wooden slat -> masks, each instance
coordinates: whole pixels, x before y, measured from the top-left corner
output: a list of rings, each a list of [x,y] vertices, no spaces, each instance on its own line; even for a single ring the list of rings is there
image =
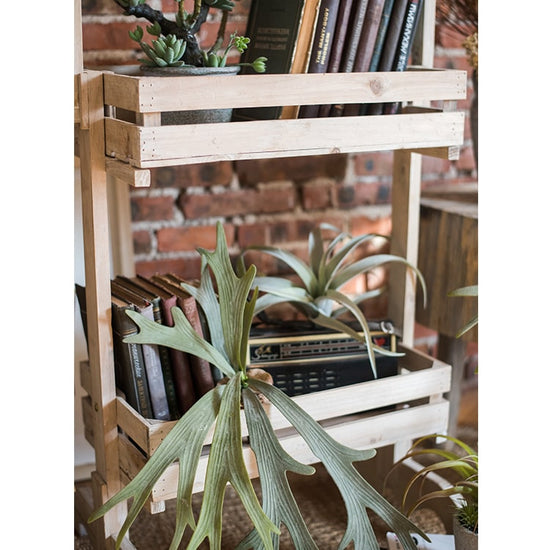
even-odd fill
[[[141,168],[222,160],[279,157],[420,148],[429,148],[461,145],[463,137],[464,113],[433,113],[426,114],[393,115],[362,117],[344,117],[296,120],[257,121],[198,125],[152,127],[143,128],[122,121],[106,119],[106,153]]]
[[[376,416],[366,414],[350,416],[345,422],[324,426],[325,431],[338,442],[356,449],[371,449],[393,444],[405,438],[414,438],[446,430],[449,404],[446,400],[441,402],[405,409],[398,410]],[[175,498],[178,478],[178,464],[174,463],[167,468],[153,489],[152,501],[162,501]],[[282,446],[289,454],[302,463],[313,464],[320,461],[311,451],[300,435],[295,433],[279,439]],[[145,463],[145,458],[127,441],[121,443],[121,466],[128,479],[135,477]],[[193,492],[203,491],[208,459],[208,455],[204,454],[199,461]],[[246,467],[251,478],[259,477],[254,454],[248,445],[243,445],[243,453]]]
[[[132,166],[114,159],[106,159],[106,169],[108,176],[118,180],[122,183],[136,187],[150,187],[151,181],[150,174],[150,170],[144,169],[138,169]]]
[[[454,70],[417,70],[402,72],[301,74],[277,74],[224,76],[178,77],[138,77],[105,73],[105,103],[141,113],[216,108],[232,108],[278,105],[294,105],[332,103],[359,103],[463,99],[466,95],[466,71]],[[227,86],[227,78],[231,78],[231,86]]]
[[[438,399],[450,389],[451,367],[420,352],[404,347],[399,347],[406,355],[400,362],[405,370],[405,374],[323,391],[291,398],[316,421],[323,421],[345,417],[358,412],[371,411],[385,407],[429,397],[434,401]],[[117,411],[120,427],[149,457],[172,428],[175,422],[162,422],[145,419],[119,397]],[[267,406],[266,413],[276,433],[289,428],[290,424],[282,414],[275,407]],[[245,437],[248,433],[244,413],[241,412],[242,433]],[[214,427],[206,437],[205,444],[211,444]]]
[[[90,365],[88,359],[80,362],[79,368],[80,376],[80,383],[82,388],[90,395],[92,390],[91,389],[91,378]]]

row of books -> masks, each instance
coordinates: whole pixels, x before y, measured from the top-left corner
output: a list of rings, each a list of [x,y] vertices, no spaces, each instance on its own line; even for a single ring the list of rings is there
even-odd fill
[[[251,7],[246,34],[251,40],[248,48],[243,54],[241,61],[248,62],[259,56],[268,57],[267,73],[287,74],[338,72],[402,71],[406,69],[424,0],[285,0],[253,0]],[[240,120],[364,115],[369,114],[391,114],[396,113],[399,105],[375,103],[362,105],[319,105],[270,107],[239,109],[235,111],[235,119]]]
[[[197,333],[204,335],[206,325],[202,322],[199,308],[194,298],[184,290],[180,283],[185,281],[176,274],[159,274],[148,278],[141,275],[133,277],[117,276],[111,282],[112,328],[116,386],[129,404],[144,417],[161,420],[175,420],[182,416],[200,397],[214,387],[220,374],[208,362],[196,356],[163,346],[125,343],[124,338],[138,332],[138,328],[126,313],[129,309],[137,311],[149,319],[173,327],[172,308],[176,306],[182,310]],[[86,327],[85,289],[77,284],[76,290],[84,323]]]
[[[118,390],[132,407],[144,417],[159,420],[177,420],[203,395],[215,386],[222,376],[219,370],[203,359],[174,349],[158,345],[126,343],[125,338],[138,332],[138,327],[125,311],[137,311],[149,319],[167,326],[173,326],[172,307],[181,309],[197,333],[208,339],[208,329],[196,300],[180,284],[186,280],[175,274],[158,274],[150,277],[139,275],[133,277],[117,276],[111,282],[112,327],[116,385]],[[364,345],[346,334],[319,327],[308,321],[290,322],[261,318],[253,326],[250,333],[247,363],[250,368],[260,368],[270,373],[275,386],[292,396],[368,381],[375,377]],[[396,338],[391,321],[368,321],[373,343],[390,351],[396,351]],[[380,378],[397,374],[397,361],[396,357],[378,356],[376,377]],[[85,288],[77,283],[76,290],[86,337],[86,303]]]

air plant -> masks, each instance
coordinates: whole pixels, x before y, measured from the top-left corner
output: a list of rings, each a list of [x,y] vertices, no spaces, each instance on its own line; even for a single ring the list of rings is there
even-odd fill
[[[359,306],[364,301],[380,294],[385,289],[378,289],[367,291],[355,297],[351,297],[342,292],[341,288],[352,279],[387,263],[403,263],[416,274],[426,297],[425,281],[417,268],[400,256],[389,254],[378,254],[367,256],[355,261],[352,255],[358,246],[375,239],[387,239],[388,237],[376,234],[367,234],[354,237],[329,224],[323,223],[309,233],[309,264],[302,260],[290,252],[279,248],[266,246],[253,246],[248,249],[268,254],[287,264],[299,278],[297,283],[283,277],[257,276],[254,283],[263,294],[256,302],[255,315],[274,305],[287,302],[303,314],[315,324],[344,333],[365,344],[374,373],[376,375],[375,351],[385,355],[402,355],[382,348],[373,344],[367,320]],[[360,326],[361,332],[356,331],[349,323],[338,318],[347,312],[351,313]],[[337,236],[327,241],[323,237],[323,230],[337,232]]]
[[[386,479],[399,466],[409,459],[415,459],[419,457],[436,457],[436,461],[425,466],[414,474],[405,488],[402,499],[402,509],[406,511],[406,515],[410,516],[415,510],[431,500],[442,498],[454,498],[455,506],[455,514],[461,525],[474,532],[478,533],[478,454],[475,450],[460,439],[446,435],[435,434],[419,438],[409,450],[392,468],[387,475]],[[452,472],[455,477],[455,481],[449,482],[446,488],[426,493],[420,492],[420,496],[411,504],[407,508],[406,503],[413,486],[420,485],[421,491],[423,480],[431,473],[444,474],[446,470]],[[447,450],[439,447],[425,448],[422,446],[426,441],[443,438],[456,445],[457,451]]]
[[[462,287],[449,292],[448,295],[450,297],[478,297],[478,285],[470,285],[472,286]],[[472,329],[478,324],[478,314],[475,314],[458,332],[456,337],[459,338]]]
[[[296,548],[303,550],[318,549],[306,526],[287,480],[287,471],[310,476],[314,471],[313,467],[296,461],[280,446],[258,394],[263,396],[287,418],[328,471],[341,493],[348,515],[347,529],[338,548],[342,549],[353,543],[356,550],[378,550],[379,546],[367,513],[367,508],[377,513],[398,536],[405,550],[417,549],[411,533],[426,537],[419,528],[382,497],[354,468],[353,463],[370,459],[376,454],[376,450],[356,450],[338,443],[284,392],[248,372],[246,362],[249,332],[259,291],[253,288],[256,272],[254,265],[238,276],[232,268],[222,226],[218,222],[216,251],[199,250],[202,260],[202,273],[199,286],[182,285],[200,304],[208,325],[210,341],[205,340],[195,332],[180,309],[173,307],[174,327],[167,327],[148,320],[139,313],[128,311],[129,315],[139,327],[139,333],[124,340],[135,343],[154,343],[178,349],[204,358],[223,372],[227,383],[218,385],[206,394],[180,418],[140,471],[128,484],[93,513],[89,521],[97,520],[118,503],[132,499],[131,507],[116,540],[117,549],[151,493],[153,486],[172,462],[179,461],[179,478],[177,490],[176,523],[170,550],[177,550],[187,527],[193,531],[187,549],[194,550],[207,538],[213,550],[221,548],[221,514],[227,482],[234,487],[253,523],[253,528],[239,544],[238,549],[278,549],[281,524],[285,523]],[[192,487],[205,437],[214,421],[216,425],[209,454],[202,506],[196,523],[192,511]],[[263,503],[259,503],[244,463],[240,411],[243,406],[251,445],[256,457]]]

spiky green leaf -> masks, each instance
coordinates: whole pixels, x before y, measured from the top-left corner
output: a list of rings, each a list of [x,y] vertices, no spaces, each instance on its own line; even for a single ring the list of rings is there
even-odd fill
[[[266,396],[298,431],[313,452],[323,463],[336,484],[343,498],[348,515],[348,525],[338,550],[344,550],[352,541],[357,550],[372,550],[378,548],[378,543],[366,511],[367,508],[375,512],[395,531],[405,550],[416,550],[417,546],[410,534],[415,532],[427,540],[429,540],[421,530],[396,509],[373,488],[354,468],[353,462],[371,459],[376,454],[375,450],[355,450],[339,443],[332,438],[304,411],[289,397],[277,388],[259,380],[250,378],[250,386]]]

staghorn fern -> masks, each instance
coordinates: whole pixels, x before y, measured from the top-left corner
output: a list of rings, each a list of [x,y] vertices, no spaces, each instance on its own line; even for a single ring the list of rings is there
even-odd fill
[[[370,459],[377,452],[373,450],[354,450],[335,441],[315,421],[281,390],[249,375],[245,367],[248,338],[258,292],[252,289],[256,272],[253,265],[240,277],[232,270],[222,225],[218,223],[216,251],[199,249],[203,262],[200,286],[183,285],[200,303],[208,323],[212,344],[196,334],[180,309],[173,307],[174,327],[166,327],[149,320],[135,312],[127,312],[139,327],[140,333],[125,340],[136,343],[154,343],[171,347],[203,357],[221,370],[227,377],[227,384],[217,386],[205,395],[181,417],[134,479],[92,514],[88,521],[95,521],[120,502],[133,498],[132,506],[115,542],[117,550],[164,470],[174,461],[179,461],[179,478],[177,490],[176,524],[170,550],[177,550],[187,527],[193,531],[187,550],[196,550],[205,539],[209,539],[211,549],[219,550],[221,546],[221,513],[227,482],[234,487],[255,527],[239,544],[238,549],[279,550],[280,524],[285,524],[297,549],[317,550],[293,496],[286,475],[287,470],[309,476],[315,469],[297,461],[283,450],[274,432],[257,393],[261,393],[289,420],[332,476],[342,495],[348,514],[348,526],[339,546],[341,550],[353,542],[356,550],[379,550],[367,513],[367,507],[380,515],[398,536],[405,550],[417,549],[411,534],[415,532],[426,538],[420,529],[386,501],[353,467],[353,462]],[[192,489],[201,450],[208,431],[215,421],[216,425],[210,450],[205,481],[203,503],[196,524],[192,512]],[[244,408],[252,449],[256,455],[263,498],[263,508],[258,501],[244,463],[240,419],[241,402]],[[218,295],[214,293],[213,273]]]
[[[354,238],[329,224],[323,223],[309,233],[309,264],[287,251],[278,248],[266,246],[254,246],[247,249],[266,253],[287,264],[299,278],[300,282],[294,283],[285,278],[275,277],[256,277],[254,284],[264,293],[256,302],[255,313],[257,314],[274,305],[288,302],[313,322],[321,326],[344,332],[357,340],[364,342],[368,352],[373,371],[376,377],[375,351],[385,355],[402,355],[384,349],[372,343],[368,324],[358,304],[381,293],[384,289],[368,291],[352,299],[339,290],[354,278],[384,264],[391,263],[403,263],[416,274],[426,297],[425,282],[421,273],[405,259],[397,255],[379,254],[368,256],[354,262],[350,261],[351,255],[358,246],[376,238],[388,238],[377,234],[366,234]],[[348,324],[337,318],[345,312],[350,312],[359,323],[363,334],[356,331]],[[329,230],[338,234],[326,245],[321,230]],[[240,268],[244,271],[244,260],[242,256]]]

